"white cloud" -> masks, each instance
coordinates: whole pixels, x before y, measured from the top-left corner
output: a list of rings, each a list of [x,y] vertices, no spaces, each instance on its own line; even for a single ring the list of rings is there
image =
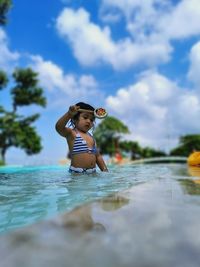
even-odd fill
[[[126,28],[135,39],[148,39],[152,35],[158,35],[160,40],[167,40],[176,39],[187,38],[191,36],[200,34],[200,0],[180,0],[177,4],[173,4],[173,1],[164,0],[129,0],[125,2],[124,0],[103,0],[103,8],[106,13],[106,17],[111,12],[112,14],[113,9],[117,12],[121,12],[124,16],[126,20]]]
[[[199,121],[200,111],[200,100],[198,96],[193,92],[185,92],[185,94],[179,96],[179,101],[177,102],[176,109],[172,110],[174,111],[174,122],[176,122],[176,126],[179,130],[180,131],[187,133],[195,132],[195,133],[199,132],[200,128],[198,121]]]
[[[109,28],[105,28],[101,31],[100,27],[94,24],[89,22],[89,14],[82,8],[76,11],[66,8],[60,15],[57,20],[57,28],[60,34],[64,37],[69,39],[72,44],[75,56],[77,57],[82,64],[88,65],[95,64],[96,61],[101,61],[101,57],[103,56],[102,60],[104,60],[104,57],[108,56],[112,58],[114,54],[115,47],[111,40]]]
[[[188,78],[193,82],[195,86],[198,90],[199,92],[200,84],[200,51],[200,42],[197,42],[192,48],[190,52],[189,59],[190,57],[190,68],[188,74]]]
[[[50,95],[50,105],[55,106],[66,106],[66,104],[71,104],[75,101],[77,102],[85,100],[91,98],[91,105],[98,100],[101,101],[102,95],[98,90],[98,85],[95,79],[92,75],[83,75],[79,76],[72,74],[65,74],[63,70],[57,65],[50,61],[46,61],[40,56],[31,56],[32,64],[32,68],[39,73],[40,84],[49,92],[48,95]]]
[[[143,145],[147,145],[168,150],[176,145],[179,137],[181,135],[200,131],[200,126],[197,122],[200,115],[200,101],[198,96],[193,92],[180,87],[175,83],[165,77],[154,71],[150,71],[143,74],[135,84],[131,85],[126,88],[122,88],[117,91],[116,95],[109,96],[106,101],[108,110],[125,123],[133,134],[129,138],[139,141]]]
[[[109,96],[107,99],[108,107],[110,104],[115,112],[119,112],[125,116],[129,117],[128,113],[136,111],[140,108],[143,114],[149,118],[154,118],[156,117],[162,119],[165,114],[164,109],[165,111],[165,105],[173,100],[174,95],[176,91],[176,85],[171,82],[164,77],[154,72],[147,72],[142,75],[140,79],[136,84],[132,85],[127,88],[123,88],[118,90],[116,96]],[[161,110],[158,114],[157,110]],[[120,107],[123,105],[123,108]]]
[[[155,6],[159,9],[169,6],[170,2],[171,1],[165,0],[125,0],[127,1],[121,0],[102,0],[102,2],[103,8],[107,9],[108,12],[109,8],[116,8],[123,13],[127,17],[129,17],[133,12],[136,9],[141,12],[143,13],[150,14],[153,12],[154,12]]]
[[[126,28],[132,35],[136,39],[140,39],[140,36],[145,35],[149,35],[150,32],[154,31],[157,24],[160,19],[165,13],[169,11],[171,6],[169,1],[157,0],[133,0],[135,1],[129,0],[126,1],[122,0],[117,1],[115,0],[103,0],[102,9],[106,16],[111,12],[120,13],[125,17],[126,21]]]
[[[121,69],[129,67],[130,65],[137,64],[141,62],[145,64],[153,64],[169,60],[169,55],[171,48],[168,43],[163,40],[158,41],[158,37],[154,36],[147,42],[133,42],[129,36],[116,42],[112,40],[111,31],[108,26],[103,28],[91,22],[90,17],[88,12],[81,8],[76,11],[68,8],[65,8],[57,19],[57,22],[56,26],[59,33],[67,42],[69,41],[72,47],[75,56],[81,64],[89,66],[104,62],[112,65],[116,69]]]
[[[111,26],[118,23],[123,14],[125,21],[124,27],[127,31],[127,34],[115,41],[112,35],[111,27],[108,26],[102,27],[92,22],[89,14],[86,10],[82,8],[75,10],[66,7],[57,18],[56,27],[60,35],[71,45],[75,57],[82,65],[91,66],[102,63],[111,65],[116,70],[127,68],[133,65],[140,64],[153,66],[158,64],[165,63],[170,60],[171,53],[173,49],[170,42],[175,39],[188,38],[192,36],[196,36],[200,34],[200,0],[184,0],[180,1],[175,5],[173,1],[161,0],[103,0],[100,13],[104,23],[111,23]]]
[[[198,0],[184,0],[179,2],[176,7],[173,8],[171,12],[162,17],[158,25],[161,31],[171,39],[177,39],[188,38],[195,35],[199,35],[200,33],[200,1]]]
[[[20,55],[16,52],[11,52],[8,47],[8,42],[7,37],[5,32],[0,28],[0,68],[5,69],[3,70],[13,68],[13,64],[15,65],[17,60],[18,60]]]
[[[52,91],[56,89],[54,88],[62,88],[63,84],[63,77],[64,75],[62,69],[50,61],[44,61],[41,56],[32,56],[31,58],[33,62],[34,62],[33,67],[39,74],[40,78],[40,82],[47,90]]]

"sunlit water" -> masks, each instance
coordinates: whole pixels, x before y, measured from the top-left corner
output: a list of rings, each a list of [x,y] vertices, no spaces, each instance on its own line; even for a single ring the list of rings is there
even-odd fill
[[[57,166],[23,167],[0,167],[0,232],[5,232],[11,229],[17,228],[52,216],[63,211],[68,211],[81,204],[97,199],[142,183],[146,183],[154,179],[187,179],[188,175],[186,166],[183,164],[166,164],[154,165],[137,165],[115,166],[110,166],[108,173],[97,172],[98,174],[73,176],[67,172],[67,167]]]

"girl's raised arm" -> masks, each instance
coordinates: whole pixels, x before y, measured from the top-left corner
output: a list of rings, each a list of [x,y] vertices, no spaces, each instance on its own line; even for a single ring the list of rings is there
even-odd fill
[[[60,118],[58,120],[56,123],[55,127],[57,132],[61,135],[61,136],[66,137],[72,133],[72,129],[67,127],[66,126],[66,125],[70,119],[74,117],[78,111],[79,110],[79,106],[73,105],[75,106],[70,106],[69,110]]]

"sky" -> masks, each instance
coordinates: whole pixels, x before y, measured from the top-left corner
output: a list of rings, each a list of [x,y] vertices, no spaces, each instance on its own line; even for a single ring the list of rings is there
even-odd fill
[[[39,155],[27,156],[24,151],[14,148],[9,149],[6,155],[7,164],[56,164],[60,159],[65,158],[68,150],[66,140],[55,132],[55,124],[58,118],[64,114],[72,104],[82,101],[97,107],[105,107],[110,116],[116,117],[128,126],[130,133],[123,138],[127,140],[138,141],[141,146],[148,146],[168,152],[178,144],[180,136],[188,134],[198,134],[200,130],[200,0],[72,0],[13,0],[13,6],[8,15],[8,22],[6,26],[0,28],[0,68],[5,70],[10,76],[16,67],[30,67],[37,72],[41,86],[47,99],[47,107],[43,108],[35,106],[20,108],[19,113],[26,115],[38,112],[42,115],[35,124],[38,133],[41,137],[43,149]],[[0,92],[0,104],[8,109],[12,107],[9,91],[13,84],[12,78],[7,88]]]

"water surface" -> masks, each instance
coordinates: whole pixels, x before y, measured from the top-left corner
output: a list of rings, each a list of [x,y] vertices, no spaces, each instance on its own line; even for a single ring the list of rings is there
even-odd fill
[[[67,167],[57,166],[17,167],[0,167],[0,232],[4,232],[16,228],[50,217],[62,211],[68,211],[79,205],[83,204],[89,201],[97,199],[142,183],[147,183],[155,179],[177,179],[182,180],[183,188],[186,187],[183,182],[190,178],[186,165],[182,164],[164,164],[154,165],[151,164],[147,165],[136,165],[114,166],[110,166],[108,174],[100,172],[90,175],[72,175],[67,172]]]

